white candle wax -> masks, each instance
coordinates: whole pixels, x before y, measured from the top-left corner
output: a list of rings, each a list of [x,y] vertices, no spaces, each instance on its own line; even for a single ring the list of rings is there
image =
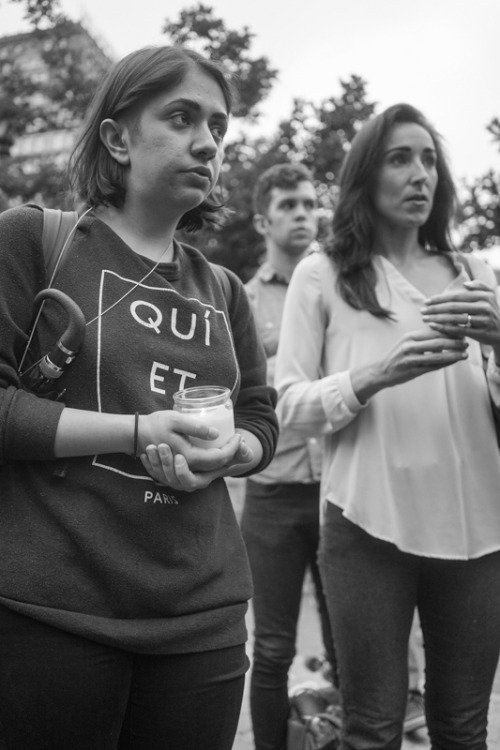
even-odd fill
[[[197,446],[211,448],[220,447],[226,444],[235,431],[232,403],[227,404],[222,404],[212,407],[196,409],[190,409],[189,414],[199,420],[207,423],[218,430],[219,436],[212,440],[190,437],[192,444]]]

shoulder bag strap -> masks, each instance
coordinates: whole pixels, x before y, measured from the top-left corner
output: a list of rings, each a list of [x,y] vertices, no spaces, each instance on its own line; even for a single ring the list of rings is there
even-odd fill
[[[63,255],[69,245],[78,221],[78,213],[74,211],[63,211],[59,209],[52,209],[43,207],[43,216],[42,245],[44,256],[47,276],[49,280],[48,287],[51,287],[60,264]],[[27,343],[20,362],[18,370],[21,372],[32,341],[43,307],[44,302],[42,301],[30,331]]]
[[[75,211],[63,211],[59,209],[44,208],[43,213],[44,217],[42,238],[42,242],[46,268],[49,281],[49,286],[51,286],[55,277],[63,255],[67,249],[74,234],[78,220],[78,213]]]

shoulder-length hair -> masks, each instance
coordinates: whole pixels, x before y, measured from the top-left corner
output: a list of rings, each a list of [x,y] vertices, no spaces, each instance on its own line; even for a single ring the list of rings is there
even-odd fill
[[[232,86],[219,64],[204,57],[195,51],[178,46],[144,47],[126,56],[113,67],[105,78],[97,91],[69,160],[69,180],[76,199],[87,207],[95,207],[102,205],[121,207],[125,199],[125,168],[113,159],[102,142],[99,131],[101,122],[108,118],[115,119],[132,116],[152,98],[159,93],[170,90],[181,84],[188,72],[195,66],[213,78],[221,89],[229,115],[232,107],[233,97]],[[188,231],[200,230],[205,223],[216,224],[224,207],[209,197],[198,206],[184,214],[176,228]]]
[[[456,206],[456,191],[439,134],[419,110],[410,105],[402,103],[392,106],[368,121],[355,137],[341,169],[339,197],[332,223],[332,238],[326,251],[336,265],[339,291],[344,300],[355,309],[365,310],[377,316],[391,317],[391,313],[380,305],[375,292],[376,275],[373,264],[376,215],[373,200],[374,183],[383,158],[384,148],[388,135],[395,124],[414,123],[424,128],[431,136],[436,153],[436,167],[438,178],[432,209],[427,221],[419,230],[419,243],[437,253],[451,252],[453,249],[450,236],[450,226]]]

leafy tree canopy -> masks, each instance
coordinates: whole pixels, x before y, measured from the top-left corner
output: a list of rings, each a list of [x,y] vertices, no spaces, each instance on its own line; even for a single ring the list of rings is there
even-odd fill
[[[461,245],[462,249],[485,249],[495,245],[500,245],[500,175],[491,170],[484,175],[464,186],[464,196],[459,216],[460,227],[462,238]],[[500,151],[500,119],[495,116],[486,128],[493,137],[493,141]]]
[[[10,147],[20,137],[62,131],[71,133],[80,125],[97,85],[111,63],[81,26],[70,21],[60,12],[58,0],[10,0],[24,5],[26,17],[33,27],[25,52],[13,57],[7,53],[0,57],[0,138],[3,155],[0,182],[1,207],[23,202],[36,201],[51,205],[64,205],[66,201],[65,160],[59,156],[38,154],[28,158],[9,156]]]
[[[61,18],[60,5],[59,0],[9,0],[14,4],[20,5],[24,6],[24,17],[35,29],[56,23]]]
[[[500,150],[500,119],[496,116],[490,123],[487,127],[487,129],[492,135],[494,140],[498,145]]]
[[[210,57],[219,60],[227,69],[229,74],[237,81],[238,97],[233,114],[237,117],[245,117],[254,120],[258,118],[258,105],[268,95],[277,76],[277,70],[271,68],[267,56],[253,57],[250,53],[252,41],[255,35],[246,26],[240,31],[228,29],[223,20],[215,17],[212,8],[201,3],[199,5],[180,12],[179,20],[175,22],[167,20],[162,30],[167,36],[170,43],[189,46]]]

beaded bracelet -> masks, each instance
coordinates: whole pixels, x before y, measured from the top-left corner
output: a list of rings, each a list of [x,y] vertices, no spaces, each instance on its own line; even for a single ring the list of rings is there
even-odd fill
[[[138,458],[138,435],[139,417],[139,413],[135,411],[134,433],[133,452],[133,456],[134,458]]]

